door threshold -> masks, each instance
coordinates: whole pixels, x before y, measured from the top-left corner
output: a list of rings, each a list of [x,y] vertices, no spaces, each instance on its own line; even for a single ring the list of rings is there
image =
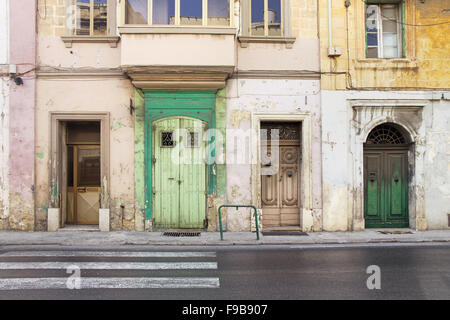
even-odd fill
[[[412,234],[413,232],[413,230],[409,228],[375,228],[377,229],[372,229],[372,230],[382,234]]]
[[[100,231],[99,226],[100,225],[67,225],[64,227],[57,230],[60,232],[71,232],[75,231],[92,232]]]

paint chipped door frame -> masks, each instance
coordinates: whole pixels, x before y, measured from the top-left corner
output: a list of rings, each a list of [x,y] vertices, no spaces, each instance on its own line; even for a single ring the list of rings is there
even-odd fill
[[[60,210],[60,222],[61,220],[63,202],[67,197],[67,193],[62,186],[67,184],[67,176],[63,172],[63,168],[60,157],[62,153],[62,143],[63,135],[60,123],[72,121],[100,121],[100,127],[101,179],[101,199],[100,208],[109,210],[110,176],[110,112],[96,113],[50,112],[50,128],[51,132],[50,143],[50,154],[49,189],[49,201],[48,208],[56,208]],[[59,226],[64,228],[64,223]]]

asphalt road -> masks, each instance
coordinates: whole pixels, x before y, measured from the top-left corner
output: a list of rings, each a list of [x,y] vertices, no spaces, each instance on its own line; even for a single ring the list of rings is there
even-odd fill
[[[358,299],[450,299],[450,244],[414,245],[378,245],[364,246],[360,245],[332,246],[261,246],[193,247],[131,246],[111,248],[39,247],[0,247],[0,299],[126,299],[243,300]],[[379,266],[379,279],[377,273],[366,273],[369,266]],[[368,289],[367,283],[370,276],[369,284],[378,288]],[[75,277],[79,266],[80,278]],[[67,273],[68,266],[73,268]]]

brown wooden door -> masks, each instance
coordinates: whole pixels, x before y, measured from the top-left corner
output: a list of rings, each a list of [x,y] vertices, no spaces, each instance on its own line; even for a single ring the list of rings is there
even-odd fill
[[[278,172],[272,175],[261,175],[262,189],[262,202],[263,226],[268,227],[300,226],[300,148],[298,139],[291,141],[280,141],[279,151]]]

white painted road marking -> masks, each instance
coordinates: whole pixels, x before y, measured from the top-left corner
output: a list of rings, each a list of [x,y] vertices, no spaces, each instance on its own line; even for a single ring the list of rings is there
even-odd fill
[[[114,252],[108,251],[17,251],[15,252],[7,252],[0,255],[0,257],[117,257],[121,258],[123,257],[140,258],[163,257],[163,258],[172,257],[188,258],[193,257],[216,257],[216,252],[130,252],[118,251]]]
[[[100,269],[103,270],[169,270],[190,269],[188,270],[197,269],[217,269],[217,262],[135,262],[2,262],[0,265],[0,270],[18,270],[41,269],[66,269],[75,265],[82,270]]]
[[[218,270],[218,262],[190,262],[189,259],[201,257],[210,258],[216,258],[216,252],[149,252],[141,251],[137,252],[113,251],[60,251],[17,251],[0,254],[0,258],[6,258],[10,260],[16,257],[28,257],[33,258],[48,257],[56,259],[66,257],[78,258],[82,257],[125,258],[178,258],[182,260],[177,262],[94,262],[65,262],[49,261],[45,262],[39,261],[19,262],[11,261],[0,262],[0,270],[6,271],[11,270],[67,270],[75,266],[81,270],[193,270],[198,272],[202,270]],[[213,277],[200,277],[196,276],[190,277],[100,277],[79,277],[80,289],[152,289],[189,288],[220,288],[219,278]],[[58,289],[69,289],[68,284],[70,277],[28,278],[0,278],[0,290]]]
[[[80,282],[81,286],[80,289],[146,289],[157,288],[161,289],[184,288],[216,288],[220,287],[219,278],[132,278],[128,277],[122,278],[111,278],[83,277]],[[0,279],[0,290],[18,290],[41,289],[67,289],[67,278],[8,278],[6,279]]]

